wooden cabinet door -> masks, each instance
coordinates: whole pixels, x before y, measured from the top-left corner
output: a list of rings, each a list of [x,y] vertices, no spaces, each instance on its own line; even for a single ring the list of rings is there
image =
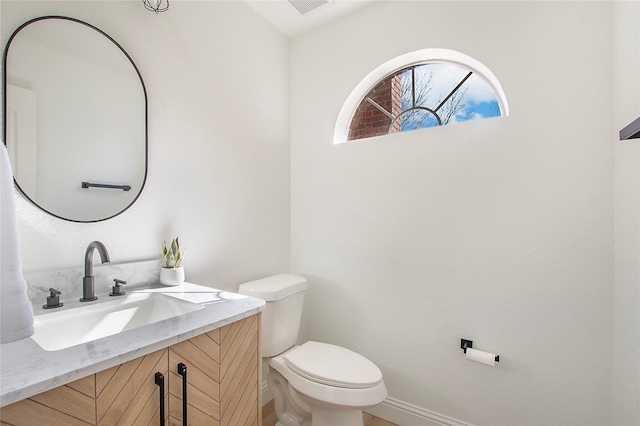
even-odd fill
[[[46,425],[55,426],[96,425],[95,392],[95,375],[87,377],[4,407],[0,408],[0,424],[20,426]]]
[[[183,425],[184,387],[184,378],[180,373],[180,364],[186,365],[187,425],[220,425],[224,426],[261,425],[261,369],[260,346],[260,313],[175,345],[169,348],[170,425],[174,426]]]
[[[169,347],[169,399],[170,425],[183,425],[183,408],[186,404],[187,425],[220,425],[219,351],[218,338],[219,330],[214,330],[178,344]],[[186,402],[183,398],[185,378],[180,373],[179,364],[186,366]]]
[[[261,426],[262,422],[261,414],[262,402],[261,342],[260,338],[261,314],[257,314],[220,328],[220,382],[221,404],[221,424],[225,426],[246,425],[256,425]]]
[[[163,402],[166,408],[168,403],[168,349],[163,349],[114,367],[96,374],[96,413],[97,425],[111,426],[142,425],[160,425],[160,408],[159,387],[155,382],[155,373],[160,372],[165,379]],[[168,411],[165,407],[165,423],[167,420]]]

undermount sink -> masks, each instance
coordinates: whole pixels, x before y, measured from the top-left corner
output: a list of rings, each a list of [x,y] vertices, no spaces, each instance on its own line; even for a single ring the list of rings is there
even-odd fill
[[[199,310],[205,307],[201,305],[158,293],[131,293],[116,300],[40,315],[34,317],[34,334],[31,338],[46,351],[55,351],[96,340],[122,332]]]

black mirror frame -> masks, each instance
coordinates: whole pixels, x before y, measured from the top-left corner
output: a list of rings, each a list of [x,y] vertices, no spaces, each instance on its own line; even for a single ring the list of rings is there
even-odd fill
[[[109,220],[119,215],[130,208],[138,199],[144,189],[146,183],[148,172],[148,101],[146,88],[140,72],[138,68],[130,56],[119,43],[106,33],[100,29],[88,23],[78,19],[64,16],[52,15],[48,15],[35,18],[28,21],[19,26],[12,34],[9,38],[3,52],[3,126],[2,141],[6,147],[7,133],[7,58],[10,46],[13,40],[22,29],[31,24],[39,21],[51,19],[59,19],[74,22],[88,27],[96,31],[101,34],[109,40],[122,52],[132,65],[139,79],[144,95],[145,121],[145,135],[144,142],[145,146],[144,159],[144,177],[139,192],[129,204],[117,213],[104,218],[93,220],[78,220],[66,218],[51,212],[38,204],[26,194],[14,178],[14,185],[21,195],[33,205],[39,209],[50,215],[63,220],[78,223],[94,223]]]

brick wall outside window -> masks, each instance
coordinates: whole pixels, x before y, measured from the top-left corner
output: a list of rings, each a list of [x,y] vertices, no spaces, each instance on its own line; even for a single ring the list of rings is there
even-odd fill
[[[392,119],[365,99],[369,98],[378,104],[395,117],[401,112],[401,97],[402,93],[401,74],[397,73],[384,80],[368,93],[364,100],[360,104],[355,113],[350,126],[348,140],[354,140],[383,135],[388,134]],[[400,131],[401,120],[396,120],[392,132]]]

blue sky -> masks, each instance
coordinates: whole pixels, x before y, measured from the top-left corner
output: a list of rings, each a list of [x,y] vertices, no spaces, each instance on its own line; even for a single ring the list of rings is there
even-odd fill
[[[477,116],[470,118],[473,119],[479,119],[500,116],[500,110],[498,102],[494,99],[495,100],[477,102],[471,99],[467,101],[467,106],[464,111],[473,111]],[[467,115],[465,114],[461,114],[462,116]]]
[[[430,90],[423,102],[418,105],[433,109],[462,81],[469,72],[467,69],[450,63],[433,63],[416,67],[415,71],[417,92],[419,90],[421,80],[425,82],[431,77]],[[451,122],[456,122],[494,117],[500,115],[499,105],[496,97],[491,88],[482,77],[474,73],[465,82],[458,90],[465,93],[463,101],[466,105],[462,111],[458,112]],[[403,84],[411,85],[410,71],[403,74]],[[430,119],[421,127],[429,127],[435,125],[435,121]]]

